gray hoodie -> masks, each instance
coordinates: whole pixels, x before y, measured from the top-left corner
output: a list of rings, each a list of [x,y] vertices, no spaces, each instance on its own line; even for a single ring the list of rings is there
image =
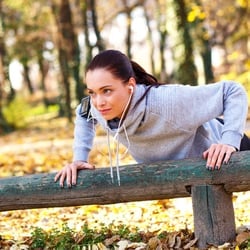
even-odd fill
[[[111,135],[118,135],[118,141],[127,147],[129,152],[138,163],[144,163],[161,160],[168,160],[181,159],[193,157],[201,157],[203,152],[213,143],[221,143],[231,145],[239,149],[244,130],[247,112],[247,99],[245,91],[241,85],[231,81],[222,81],[217,83],[200,86],[192,86],[172,84],[157,87],[152,87],[145,98],[137,105],[135,105],[146,90],[147,86],[138,84],[136,86],[127,115],[120,129],[114,129],[110,127],[108,123],[92,105],[91,112],[94,121],[88,120],[80,116],[79,112],[80,106],[76,110],[76,116],[74,136],[74,161],[78,160],[87,161],[89,152],[91,150],[95,133],[94,124],[99,123]],[[224,125],[214,119],[223,115]]]

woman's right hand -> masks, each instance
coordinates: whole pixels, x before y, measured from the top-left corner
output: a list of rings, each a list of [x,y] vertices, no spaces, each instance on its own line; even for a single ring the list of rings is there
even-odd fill
[[[73,185],[76,185],[77,179],[77,174],[78,170],[89,169],[95,169],[95,166],[83,161],[76,161],[69,164],[68,164],[61,170],[57,173],[54,179],[55,183],[56,182],[59,180],[60,187],[61,186],[62,188],[65,180],[66,179],[67,186],[70,187]]]

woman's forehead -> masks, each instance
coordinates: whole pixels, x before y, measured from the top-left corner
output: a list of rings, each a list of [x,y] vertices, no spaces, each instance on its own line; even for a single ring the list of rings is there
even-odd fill
[[[91,89],[98,89],[106,87],[110,87],[119,86],[119,84],[122,84],[122,81],[114,76],[114,75],[107,70],[101,69],[95,69],[97,70],[88,71],[86,75],[86,83],[88,88]]]

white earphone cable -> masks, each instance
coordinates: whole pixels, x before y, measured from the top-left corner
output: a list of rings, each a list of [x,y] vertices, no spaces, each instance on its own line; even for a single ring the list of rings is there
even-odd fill
[[[132,90],[131,93],[123,111],[119,122],[118,124],[117,131],[115,134],[113,139],[117,141],[116,146],[116,169],[118,185],[120,186],[120,180],[119,161],[119,136],[120,128],[123,127],[126,138],[128,142],[128,147],[123,155],[125,155],[128,151],[128,149],[130,145],[127,132],[124,124],[122,125],[123,120],[130,103],[132,98],[133,92]],[[110,168],[110,173],[112,181],[112,184],[114,180],[113,171],[112,156],[110,146],[109,132],[108,134],[108,140],[109,150]]]

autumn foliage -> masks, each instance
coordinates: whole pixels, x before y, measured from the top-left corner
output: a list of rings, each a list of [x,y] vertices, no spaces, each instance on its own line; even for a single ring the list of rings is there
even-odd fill
[[[0,249],[87,249],[91,246],[96,249],[195,249],[196,240],[193,234],[192,207],[190,198],[179,199],[128,203],[111,205],[97,205],[61,208],[38,209],[1,212],[0,223]],[[71,161],[72,155],[73,124],[67,122],[66,119],[53,118],[47,120],[32,122],[27,129],[19,130],[1,137],[0,160],[0,177],[18,176],[39,173],[55,172],[63,167],[66,163]],[[249,223],[250,199],[249,192],[234,194],[234,202],[236,222],[238,229],[237,242],[224,244],[220,249],[250,249],[250,233],[247,227]],[[91,153],[91,161],[98,167],[109,166],[108,155],[105,138],[103,132],[98,130],[98,134],[93,151]],[[130,156],[126,156],[121,163],[125,164],[134,161]],[[214,245],[209,249],[217,249]]]

